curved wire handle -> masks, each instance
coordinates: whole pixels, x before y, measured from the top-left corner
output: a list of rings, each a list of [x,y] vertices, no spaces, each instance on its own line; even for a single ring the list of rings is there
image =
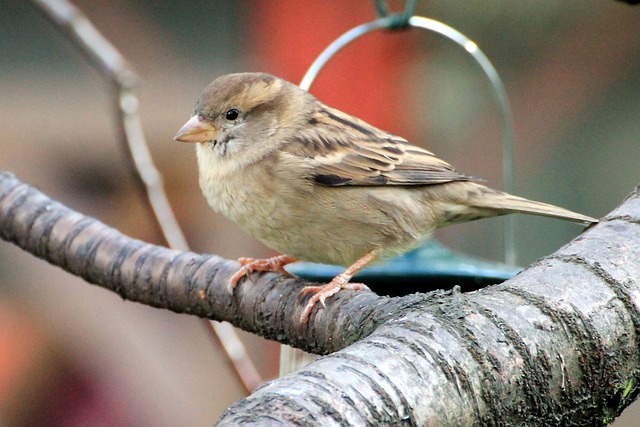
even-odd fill
[[[500,111],[501,127],[503,147],[503,176],[505,191],[514,193],[514,156],[513,143],[514,137],[511,111],[506,90],[497,72],[487,57],[473,41],[455,29],[438,21],[429,18],[417,16],[411,16],[408,22],[410,27],[419,28],[438,33],[453,41],[465,49],[478,63],[489,80]],[[342,35],[327,47],[312,64],[300,83],[301,89],[308,90],[319,73],[329,60],[344,47],[358,38],[373,31],[390,28],[394,22],[394,16],[386,16],[353,28]],[[512,265],[516,264],[514,216],[507,216],[504,234],[505,256],[505,263]]]

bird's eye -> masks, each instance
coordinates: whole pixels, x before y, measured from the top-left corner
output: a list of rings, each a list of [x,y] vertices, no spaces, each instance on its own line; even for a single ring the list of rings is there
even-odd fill
[[[225,114],[225,118],[228,120],[232,121],[237,119],[239,116],[239,111],[236,109],[235,108],[228,110]]]

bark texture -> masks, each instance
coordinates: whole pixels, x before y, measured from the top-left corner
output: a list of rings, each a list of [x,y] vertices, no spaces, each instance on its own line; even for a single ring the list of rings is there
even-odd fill
[[[254,283],[245,280],[231,295],[223,285],[239,265],[215,256],[175,251],[133,240],[92,219],[72,211],[5,173],[0,175],[0,236],[37,256],[133,301],[218,320],[227,320],[244,329],[315,353],[332,353],[297,372],[270,383],[233,405],[221,418],[220,425],[266,425],[281,422],[297,425],[499,425],[595,425],[609,422],[637,397],[640,377],[638,335],[640,331],[640,192],[637,188],[619,208],[556,253],[541,260],[510,281],[475,292],[444,291],[393,298],[380,297],[368,292],[341,292],[327,303],[327,309],[315,310],[307,326],[297,322],[304,303],[297,291],[306,283],[272,274],[254,275]]]
[[[270,383],[231,407],[222,417],[219,425],[262,424],[277,421],[300,425],[366,425],[455,426],[470,425],[497,426],[604,425],[613,420],[638,394],[640,350],[638,344],[640,319],[640,196],[637,189],[626,202],[597,225],[554,254],[541,260],[512,280],[477,292],[433,298],[398,312],[366,337],[345,349],[312,363],[298,372]]]
[[[227,321],[248,331],[318,354],[324,354],[341,349],[365,335],[386,318],[385,312],[395,312],[398,307],[424,299],[425,295],[416,295],[405,300],[380,297],[370,292],[340,292],[324,310],[315,309],[308,324],[302,326],[298,320],[308,298],[301,298],[298,291],[311,283],[274,274],[253,274],[250,280],[242,280],[232,293],[226,286],[229,278],[240,268],[240,264],[217,256],[178,251],[132,239],[93,218],[78,213],[49,198],[33,187],[22,183],[11,174],[0,172],[0,238],[14,243],[26,251],[92,283],[117,293],[124,299],[214,320]]]

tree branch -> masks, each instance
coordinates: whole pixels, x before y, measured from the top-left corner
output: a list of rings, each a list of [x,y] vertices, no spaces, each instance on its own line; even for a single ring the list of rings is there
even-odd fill
[[[10,173],[0,173],[0,237],[17,245],[26,251],[92,283],[115,292],[125,299],[156,307],[219,321],[228,321],[248,331],[316,353],[328,353],[344,347],[360,337],[363,317],[373,316],[376,309],[361,309],[377,300],[387,300],[371,293],[357,292],[346,292],[338,299],[342,302],[312,318],[308,325],[301,325],[298,319],[304,307],[297,291],[310,283],[297,279],[289,279],[277,274],[252,275],[253,282],[246,280],[240,283],[231,295],[226,287],[227,280],[240,268],[239,263],[215,256],[183,252],[149,244],[125,236],[95,219],[80,214],[47,197],[36,189],[20,182]],[[332,326],[327,330],[327,322]],[[350,338],[342,338],[347,333]]]
[[[311,363],[300,371],[266,385],[231,407],[220,420],[220,425],[279,422],[303,425],[308,419],[320,425],[413,425],[444,426],[477,425],[577,426],[608,424],[638,396],[640,349],[638,340],[640,329],[640,187],[626,201],[600,223],[554,254],[541,260],[512,280],[477,292],[440,297],[397,312],[365,338],[343,350]]]
[[[214,256],[175,251],[131,239],[93,219],[74,212],[5,173],[0,175],[0,236],[35,255],[133,301],[213,319],[229,321],[246,330],[317,353],[337,352],[314,362],[298,372],[268,384],[231,407],[220,420],[220,425],[281,421],[296,424],[320,423],[415,425],[593,425],[609,422],[637,397],[640,373],[640,188],[630,195],[620,207],[558,252],[543,259],[513,279],[502,284],[464,295],[456,290],[386,299],[367,292],[341,292],[322,310],[315,309],[307,326],[298,321],[304,302],[297,291],[307,283],[273,274],[254,275],[254,283],[242,282],[232,296],[223,286],[239,264]]]

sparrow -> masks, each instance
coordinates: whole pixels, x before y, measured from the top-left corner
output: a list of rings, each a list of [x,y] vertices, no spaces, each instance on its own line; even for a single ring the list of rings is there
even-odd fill
[[[552,217],[588,224],[596,223],[596,219],[558,207],[508,194],[482,185],[477,179],[459,172],[442,159],[403,138],[379,129],[362,120],[327,105],[293,83],[265,73],[236,73],[219,77],[206,87],[197,101],[194,114],[179,130],[174,139],[178,141],[196,143],[200,187],[209,205],[232,220],[245,231],[282,255],[266,259],[240,258],[242,267],[228,282],[231,291],[242,278],[255,271],[277,271],[288,274],[283,266],[299,260],[345,266],[345,270],[326,285],[304,287],[302,295],[312,294],[301,316],[301,323],[307,322],[314,307],[342,289],[363,290],[367,285],[349,282],[351,278],[369,263],[401,254],[420,246],[437,228],[478,219],[513,213],[522,213]]]

